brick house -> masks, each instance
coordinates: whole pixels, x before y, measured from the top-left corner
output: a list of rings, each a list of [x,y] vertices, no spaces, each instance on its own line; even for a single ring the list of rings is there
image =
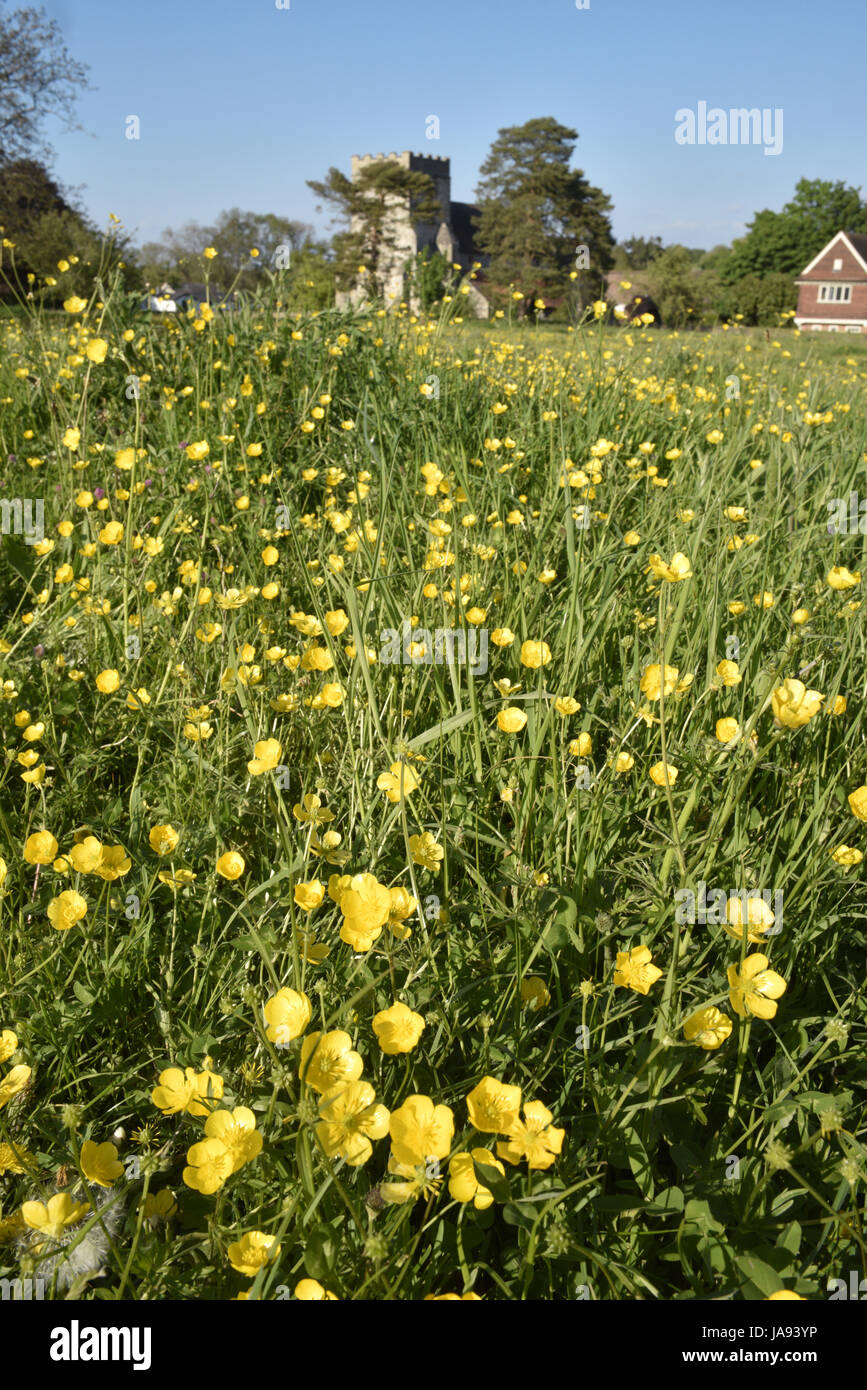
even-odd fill
[[[799,290],[798,304],[794,324],[803,331],[819,331],[867,333],[867,235],[840,231],[810,263],[796,280]]]

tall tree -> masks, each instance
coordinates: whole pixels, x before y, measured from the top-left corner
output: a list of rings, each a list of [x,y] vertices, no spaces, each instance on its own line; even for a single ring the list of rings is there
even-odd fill
[[[638,271],[645,269],[663,250],[663,244],[661,238],[657,236],[647,238],[639,236],[633,236],[616,245],[614,253],[615,261],[614,269],[627,269]]]
[[[40,134],[43,123],[47,117],[56,117],[68,128],[72,128],[75,102],[85,84],[87,66],[75,61],[66,50],[57,21],[48,19],[44,10],[27,7],[0,16],[0,164],[26,158],[49,159],[51,151]]]
[[[715,317],[714,304],[719,284],[712,271],[702,271],[697,264],[694,251],[674,243],[663,250],[643,273],[642,280],[648,287],[652,296],[659,306],[664,325],[675,328],[699,324]]]
[[[206,246],[214,246],[219,257],[213,263],[213,277],[225,289],[232,283],[243,289],[253,289],[264,271],[275,267],[276,260],[285,268],[291,267],[293,258],[302,248],[324,250],[312,237],[313,229],[310,225],[272,213],[262,214],[233,208],[221,212],[211,225],[189,222],[179,229],[165,228],[160,241],[145,243],[140,253],[143,271],[148,282],[154,285],[162,281],[173,283],[196,279],[203,274],[202,252]]]
[[[133,285],[136,275],[129,264],[127,235],[115,227],[104,241],[69,192],[62,189],[41,163],[29,158],[0,164],[0,205],[4,238],[12,243],[11,254],[4,254],[0,294],[17,296],[36,292],[45,302],[59,302],[73,294],[89,296],[96,272],[105,277],[122,259],[126,267],[124,281]]]
[[[839,230],[867,233],[867,202],[862,201],[859,190],[836,181],[801,179],[796,186],[795,196],[777,213],[767,209],[756,213],[745,237],[734,242],[731,258],[724,272],[724,279],[731,284],[747,275],[762,275],[772,272],[796,276]]]
[[[369,288],[374,298],[383,297],[387,280],[404,261],[407,251],[401,249],[403,232],[407,222],[414,226],[421,224],[438,225],[443,215],[431,178],[426,174],[406,169],[395,160],[381,160],[363,166],[354,181],[333,166],[324,181],[307,180],[309,187],[334,210],[336,223],[344,228],[333,237],[338,288],[347,289],[357,282],[359,264],[367,267]]]
[[[524,292],[523,312],[529,312],[536,298],[564,297],[571,286],[571,275],[577,271],[577,283],[583,303],[603,295],[605,272],[613,266],[613,240],[609,218],[611,202],[607,195],[587,181],[582,171],[569,168],[578,133],[548,116],[500,130],[482,167],[476,197],[480,211],[476,225],[479,248],[491,257],[484,276],[494,295],[504,298],[511,283]]]
[[[798,290],[791,275],[771,272],[762,276],[756,275],[746,275],[733,284],[721,284],[715,303],[719,314],[724,319],[737,318],[747,326],[779,326],[782,315],[797,308]]]

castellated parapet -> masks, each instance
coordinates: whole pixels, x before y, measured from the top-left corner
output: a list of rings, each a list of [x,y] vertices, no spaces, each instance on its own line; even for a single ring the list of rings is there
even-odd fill
[[[426,174],[431,178],[441,210],[441,221],[449,223],[451,202],[450,159],[446,156],[419,154],[407,150],[400,153],[353,155],[351,161],[351,178],[355,181],[361,169],[376,163],[387,161],[395,162],[408,171]],[[437,227],[426,227],[427,235],[423,233],[418,249],[426,244],[434,245]]]

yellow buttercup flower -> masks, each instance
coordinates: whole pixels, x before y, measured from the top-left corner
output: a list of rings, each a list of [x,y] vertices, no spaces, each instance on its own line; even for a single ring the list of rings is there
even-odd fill
[[[731,1006],[742,1019],[751,1014],[761,1019],[771,1020],[777,1012],[776,1000],[783,994],[787,987],[786,981],[778,974],[768,968],[769,962],[767,957],[760,953],[754,953],[746,957],[741,967],[730,965],[727,971]]]
[[[826,582],[831,588],[838,591],[844,591],[859,585],[861,581],[861,571],[851,572],[846,566],[835,566],[827,573]]]
[[[847,799],[852,813],[860,820],[867,823],[867,785],[862,785],[849,795]]]
[[[614,985],[627,987],[643,995],[647,995],[651,987],[663,974],[662,970],[651,963],[652,955],[650,947],[641,944],[627,952],[617,952]]]
[[[470,1123],[478,1130],[484,1133],[507,1133],[509,1127],[519,1116],[522,1097],[521,1087],[504,1083],[491,1076],[485,1076],[467,1096],[467,1105]]]
[[[51,1197],[46,1204],[36,1201],[27,1201],[22,1204],[21,1214],[26,1225],[49,1239],[58,1240],[63,1236],[67,1228],[79,1222],[90,1209],[90,1203],[78,1203],[67,1193],[60,1193]]]
[[[501,732],[516,733],[522,730],[527,725],[527,716],[525,712],[516,706],[510,706],[498,713],[496,723]]]
[[[119,1161],[117,1147],[111,1141],[97,1144],[93,1141],[85,1141],[81,1148],[80,1163],[82,1171],[87,1180],[107,1189],[124,1171],[123,1164]]]
[[[247,764],[248,772],[254,776],[258,776],[277,767],[282,756],[282,746],[276,739],[270,738],[266,740],[256,742],[254,746],[254,757]]]
[[[517,1117],[512,1120],[506,1131],[508,1138],[498,1142],[497,1151],[499,1157],[514,1165],[526,1158],[530,1170],[545,1170],[553,1165],[556,1157],[561,1152],[566,1130],[552,1126],[553,1113],[538,1100],[524,1103],[523,1109],[524,1121]]]
[[[841,845],[831,851],[831,856],[835,862],[845,869],[853,867],[862,862],[864,853],[855,847],[850,847],[845,845]]]
[[[679,669],[666,665],[664,669],[664,676],[660,664],[650,664],[645,669],[642,675],[639,688],[647,698],[654,701],[670,694],[675,690],[678,681]]]
[[[675,783],[679,774],[679,769],[673,766],[660,761],[651,766],[649,770],[649,777],[657,786],[665,786],[667,782],[671,787]]]
[[[0,1082],[0,1109],[2,1109],[9,1101],[26,1088],[30,1081],[32,1070],[30,1066],[21,1064],[12,1068]]]
[[[360,1078],[363,1070],[363,1061],[361,1055],[353,1049],[351,1036],[341,1029],[323,1033],[318,1031],[308,1034],[302,1042],[298,1074],[314,1091],[322,1093],[339,1084],[347,1084]]]
[[[536,641],[527,640],[522,643],[520,654],[521,664],[531,669],[536,669],[550,662],[552,658],[550,649],[546,642],[540,640]]]
[[[404,797],[412,793],[419,786],[419,780],[413,769],[407,763],[399,762],[391,763],[389,772],[380,774],[377,780],[377,786],[380,790],[384,790],[390,802],[397,803]]]
[[[230,881],[235,881],[245,872],[246,863],[242,855],[236,851],[227,851],[218,858],[215,865],[216,871],[219,875]]]
[[[732,1030],[732,1021],[713,1006],[705,1006],[696,1011],[686,1019],[683,1026],[685,1039],[696,1044],[704,1050],[715,1050],[725,1042]]]
[[[547,1007],[552,997],[543,979],[537,976],[528,976],[521,980],[520,992],[522,1008],[527,1007],[535,1012]]]
[[[341,888],[338,901],[343,918],[339,937],[357,952],[364,952],[370,949],[390,916],[392,904],[390,890],[370,873],[363,873],[346,878],[345,886]],[[329,879],[329,894],[333,897],[340,879],[335,875]]]
[[[417,1045],[425,1026],[425,1020],[402,1003],[397,1002],[388,1009],[375,1014],[372,1021],[372,1026],[382,1051],[388,1055],[406,1054],[412,1051]]]
[[[284,986],[266,1002],[263,1012],[267,1026],[266,1037],[278,1047],[287,1046],[303,1032],[312,1017],[312,1008],[308,996]]]
[[[452,1110],[444,1104],[436,1105],[430,1097],[422,1095],[411,1095],[390,1117],[388,1131],[391,1137],[393,1153],[398,1162],[410,1165],[425,1163],[430,1159],[442,1159],[447,1156],[451,1147],[454,1131],[454,1118]]]
[[[214,1102],[222,1098],[224,1086],[223,1077],[206,1069],[197,1073],[193,1067],[188,1067],[183,1071],[175,1066],[164,1070],[159,1074],[158,1084],[151,1093],[152,1103],[165,1114],[185,1112],[196,1117],[207,1117],[215,1107]]]
[[[339,1301],[337,1295],[327,1290],[316,1280],[309,1278],[304,1278],[295,1286],[294,1295],[299,1301]],[[364,267],[358,268],[363,271]],[[298,334],[293,336],[302,336]]]
[[[774,715],[779,723],[789,729],[798,729],[807,724],[819,711],[825,696],[817,691],[807,689],[802,681],[792,678],[788,678],[772,691],[771,702]]]
[[[67,930],[83,919],[87,911],[87,900],[71,889],[63,892],[49,903],[46,910],[50,923],[58,930]]]
[[[743,937],[743,928],[746,922],[748,929],[747,942],[754,944],[762,941],[774,925],[775,920],[774,913],[761,896],[747,896],[746,919],[744,915],[744,904],[741,897],[729,897],[726,908],[726,919],[722,925],[729,936],[740,942]]]
[[[649,556],[648,570],[657,578],[673,583],[687,579],[693,575],[690,562],[687,556],[680,551],[673,555],[670,563],[665,562],[659,554],[653,554]]]
[[[120,676],[117,670],[109,668],[99,673],[95,680],[96,687],[102,694],[110,694],[115,692],[119,688],[120,680]]]
[[[414,863],[425,868],[434,873],[439,871],[444,855],[444,850],[429,831],[418,835],[409,836],[409,846]]]
[[[320,1098],[319,1109],[323,1119],[316,1126],[316,1135],[329,1158],[340,1157],[351,1167],[362,1166],[372,1155],[372,1140],[385,1138],[389,1131],[389,1113],[385,1106],[376,1103],[374,1089],[369,1083],[357,1080],[346,1084],[338,1084],[326,1090]]]
[[[58,853],[58,842],[50,832],[42,831],[30,835],[24,844],[23,857],[26,862],[35,865],[46,865],[52,863]]]
[[[296,905],[304,911],[312,911],[321,905],[325,895],[325,886],[317,878],[309,882],[296,884],[294,890],[294,900]]]
[[[308,793],[303,798],[303,803],[296,803],[293,807],[293,816],[302,823],[309,823],[317,827],[329,823],[334,820],[334,813],[323,806],[319,796]]]
[[[725,687],[734,687],[741,683],[742,677],[738,666],[736,662],[728,660],[723,660],[716,666],[716,672]]]
[[[263,1146],[263,1136],[256,1128],[256,1116],[248,1107],[240,1106],[233,1109],[216,1109],[209,1114],[204,1125],[205,1136],[221,1141],[234,1162],[232,1171],[236,1172],[259,1155]]]
[[[229,1245],[227,1251],[229,1263],[238,1272],[252,1278],[268,1263],[276,1260],[281,1252],[282,1246],[276,1241],[276,1237],[257,1230],[244,1233],[241,1239]]]
[[[558,697],[554,702],[554,708],[562,717],[569,717],[580,711],[582,705],[573,697]]]
[[[207,1138],[190,1147],[187,1152],[187,1165],[183,1171],[182,1177],[185,1185],[205,1195],[212,1195],[220,1189],[233,1172],[233,1156],[220,1140],[215,1138]]]
[[[379,1187],[380,1196],[389,1204],[405,1204],[419,1198],[430,1199],[438,1196],[442,1185],[442,1179],[439,1173],[440,1165],[438,1159],[414,1164],[400,1163],[392,1152],[388,1159],[387,1171],[389,1175],[403,1179],[399,1182],[380,1182]]]
[[[83,874],[94,873],[97,867],[101,862],[103,854],[103,845],[95,836],[87,836],[71,848],[67,857],[73,869],[77,872]]]
[[[179,834],[170,824],[154,826],[149,833],[149,843],[152,850],[163,857],[173,853],[179,841]]]

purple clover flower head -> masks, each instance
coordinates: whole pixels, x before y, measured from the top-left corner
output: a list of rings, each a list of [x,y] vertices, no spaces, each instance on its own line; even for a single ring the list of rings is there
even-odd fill
[[[103,489],[99,487],[95,487],[93,490],[94,497],[98,500],[104,497],[105,493]]]
[[[188,447],[188,441],[183,441],[178,444],[179,449],[184,450]]]
[[[36,661],[42,661],[45,655],[45,647],[41,644],[36,644],[33,649],[33,656]]]

